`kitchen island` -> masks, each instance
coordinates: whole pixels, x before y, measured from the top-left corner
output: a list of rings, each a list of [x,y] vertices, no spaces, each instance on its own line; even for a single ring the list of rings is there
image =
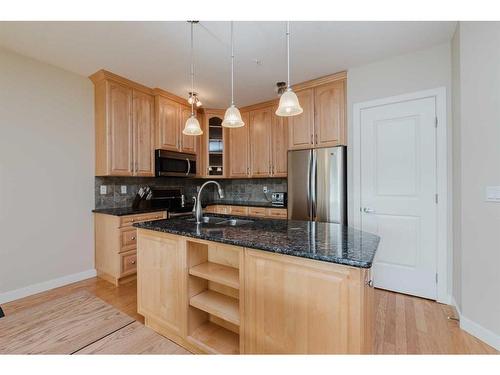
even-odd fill
[[[138,229],[137,257],[138,269],[138,312],[145,317],[145,324],[193,352],[206,353],[295,353],[370,353],[372,349],[373,313],[373,290],[371,286],[371,266],[379,240],[378,236],[337,224],[287,220],[262,219],[227,221],[228,217],[209,215],[209,222],[198,225],[188,219],[161,220],[135,224]]]

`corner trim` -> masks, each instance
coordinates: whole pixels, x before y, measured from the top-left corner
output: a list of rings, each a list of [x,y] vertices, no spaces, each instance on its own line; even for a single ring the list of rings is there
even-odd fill
[[[500,335],[498,335],[486,328],[485,328],[472,320],[464,316],[454,298],[452,298],[452,304],[455,308],[459,316],[459,324],[460,328],[478,339],[491,346],[500,352]]]
[[[85,271],[73,274],[68,275],[58,278],[31,285],[18,289],[10,291],[5,292],[0,294],[0,303],[5,303],[29,296],[42,292],[66,285],[83,280],[95,277],[97,273],[95,269],[90,269]]]

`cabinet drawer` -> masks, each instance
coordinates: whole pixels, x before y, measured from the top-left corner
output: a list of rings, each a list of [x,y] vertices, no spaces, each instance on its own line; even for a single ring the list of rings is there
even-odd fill
[[[248,210],[249,216],[264,217],[266,216],[266,209],[262,207],[249,207]]]
[[[220,205],[222,206],[217,206],[217,210],[216,212],[220,214],[230,214],[231,212],[231,208],[232,207],[228,206]]]
[[[272,208],[268,208],[267,211],[266,216],[271,218],[275,218],[286,219],[287,217],[287,210],[285,209]]]
[[[204,212],[211,213],[217,213],[217,206],[215,205],[212,205],[208,206],[204,208]]]
[[[137,268],[137,262],[136,251],[132,251],[126,253],[120,254],[121,266],[121,276],[129,274],[135,273]]]
[[[238,206],[231,206],[230,209],[230,213],[231,215],[235,215],[248,216],[248,207]]]
[[[120,225],[121,227],[130,226],[134,224],[134,223],[146,221],[162,219],[166,218],[166,214],[163,210],[159,212],[155,212],[151,213],[134,215],[130,215],[124,216],[120,218]]]
[[[120,252],[131,250],[136,248],[137,239],[136,241],[137,234],[137,230],[134,228],[127,227],[126,229],[121,229],[120,232]]]

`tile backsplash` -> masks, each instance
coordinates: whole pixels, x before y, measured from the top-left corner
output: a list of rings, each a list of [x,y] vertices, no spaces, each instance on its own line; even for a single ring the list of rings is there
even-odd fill
[[[95,177],[95,208],[104,208],[127,207],[131,206],[135,196],[141,186],[177,188],[181,189],[188,199],[197,194],[197,188],[207,181],[206,179],[179,178],[167,177],[156,178],[140,177]],[[223,187],[225,194],[223,201],[254,202],[265,202],[270,201],[272,192],[287,192],[287,180],[283,178],[267,178],[265,179],[216,179]],[[209,185],[205,190],[202,198],[203,202],[215,200],[220,200],[214,185]],[[100,194],[100,186],[105,185],[107,189],[107,193],[103,195]],[[123,194],[121,192],[121,186],[126,186],[127,192]],[[267,194],[262,191],[265,185],[268,190]]]

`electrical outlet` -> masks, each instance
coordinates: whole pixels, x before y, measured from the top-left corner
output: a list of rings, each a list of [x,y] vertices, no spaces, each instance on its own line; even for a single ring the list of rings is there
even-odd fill
[[[102,195],[106,195],[107,193],[107,186],[105,185],[101,185],[100,188],[100,194]]]
[[[268,187],[267,186],[263,186],[263,192],[266,193],[268,192]]]
[[[127,186],[125,185],[121,185],[121,194],[126,194],[127,192]]]

